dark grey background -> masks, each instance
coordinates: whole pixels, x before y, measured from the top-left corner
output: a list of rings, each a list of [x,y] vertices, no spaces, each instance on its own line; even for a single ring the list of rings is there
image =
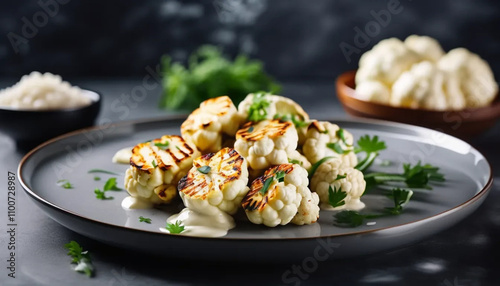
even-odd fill
[[[398,14],[393,14],[388,24],[380,30],[358,54],[353,54],[349,64],[339,47],[341,42],[352,44],[355,35],[354,28],[364,29],[366,24],[375,19],[371,13],[387,9],[389,0],[380,1],[324,0],[270,0],[144,1],[129,0],[115,1],[42,0],[38,1],[0,1],[0,76],[18,77],[33,70],[48,71],[68,77],[116,77],[145,75],[145,66],[155,66],[163,53],[171,54],[175,59],[182,60],[199,45],[207,43],[220,45],[230,56],[242,51],[264,61],[268,71],[280,80],[333,78],[343,71],[356,68],[360,54],[382,39],[393,36],[404,38],[412,33],[429,35],[438,39],[446,50],[456,47],[463,46],[479,54],[491,64],[496,75],[500,72],[500,1],[471,0],[423,1],[400,0],[402,11]],[[61,2],[53,15],[48,16],[40,3],[57,3]],[[27,25],[23,18],[39,28],[37,32],[23,35],[23,26]],[[13,34],[26,39],[24,43],[11,44]]]

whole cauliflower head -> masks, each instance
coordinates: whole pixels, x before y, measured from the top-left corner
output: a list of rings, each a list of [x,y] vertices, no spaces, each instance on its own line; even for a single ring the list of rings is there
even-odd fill
[[[355,90],[356,92],[356,97],[357,97],[363,100],[385,104],[389,104],[391,96],[390,90],[387,86],[380,82],[375,80],[366,80],[368,81],[363,81],[357,85]]]
[[[226,136],[230,137],[234,136],[243,120],[238,113],[236,108],[231,100],[228,96],[222,96],[220,97],[207,99],[201,103],[199,108],[195,109],[181,125],[181,134],[186,140],[192,142],[202,153],[215,152],[221,149]]]
[[[294,101],[288,98],[282,96],[263,93],[251,93],[238,105],[238,111],[241,117],[245,118],[248,121],[256,122],[264,120],[269,120],[279,118],[289,121],[301,122],[309,120],[309,115],[303,110],[301,106]]]
[[[182,137],[175,135],[165,135],[158,139],[136,145],[132,150],[132,156],[130,159],[130,166],[126,171],[124,183],[125,188],[130,196],[156,204],[160,204],[169,203],[176,196],[177,190],[177,185],[180,179],[187,174],[192,165],[193,159],[201,155],[193,144],[185,141]]]
[[[359,62],[359,67],[355,79],[356,85],[358,85],[365,81],[372,80],[380,82],[388,87],[390,87],[403,72],[409,70],[411,66],[421,60],[417,53],[408,48],[402,41],[396,38],[390,38],[381,41],[370,50],[362,55]]]
[[[261,170],[269,168],[270,166],[288,163],[289,154],[295,151],[297,147],[298,137],[297,132],[292,122],[277,120],[266,120],[258,122],[247,122],[236,134],[236,141],[234,145],[235,150],[246,158],[250,167],[255,170]]]
[[[356,169],[342,166],[342,162],[338,159],[331,159],[321,164],[314,174],[311,180],[311,190],[316,192],[319,196],[322,207],[331,208],[329,204],[329,190],[336,191],[345,192],[347,196],[343,199],[344,204],[333,209],[338,210],[359,210],[365,207],[365,205],[360,199],[364,192],[366,185],[364,178],[363,173]]]
[[[404,44],[411,50],[416,53],[420,56],[422,60],[433,62],[437,62],[444,54],[444,52],[441,46],[437,40],[433,38],[426,36],[411,35],[405,39]]]
[[[498,86],[496,82],[492,71],[488,63],[481,58],[476,54],[472,53],[464,48],[458,48],[450,51],[437,62],[438,68],[451,74],[452,75],[457,77],[460,84],[460,88],[465,97],[466,107],[471,107],[471,108],[487,106],[494,100],[498,92]]]
[[[309,126],[305,142],[302,148],[303,153],[310,163],[313,164],[328,156],[340,159],[344,166],[353,167],[357,166],[357,158],[353,150],[353,135],[344,129],[341,129],[338,125],[325,121],[313,121]]]
[[[250,188],[247,187],[248,179],[247,161],[236,151],[230,148],[223,148],[219,152],[206,154],[195,159],[192,167],[187,175],[181,179],[178,185],[178,189],[180,196],[183,201],[185,206],[190,209],[206,215],[215,215],[221,211],[231,214],[236,213],[241,201]]]
[[[313,196],[308,188],[308,175],[305,169],[296,164],[282,164],[268,169],[263,175],[252,182],[250,190],[242,201],[242,205],[249,220],[255,224],[263,224],[270,227],[274,227],[278,225],[285,225],[290,223],[294,218],[297,224],[303,224],[315,222],[319,216],[319,209],[314,208],[315,197]],[[305,197],[304,205],[301,204]]]
[[[395,83],[392,88],[391,105],[412,108],[422,108],[440,110],[446,110],[448,107],[448,101],[444,89],[446,78],[446,74],[437,68],[435,65],[428,61],[424,61],[414,65],[409,71],[403,73]]]

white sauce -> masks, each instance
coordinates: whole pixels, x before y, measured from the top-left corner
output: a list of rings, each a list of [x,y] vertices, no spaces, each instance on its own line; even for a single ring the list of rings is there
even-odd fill
[[[132,151],[133,147],[126,147],[116,152],[112,159],[113,164],[114,163],[121,164],[130,164],[130,159],[132,156]]]
[[[177,221],[180,221],[185,226],[185,230],[179,234],[182,235],[204,237],[221,237],[226,235],[229,230],[235,227],[235,223],[233,218],[225,212],[219,211],[216,215],[210,216],[202,214],[187,208],[184,208],[180,213],[173,215],[167,219],[167,222],[173,224]],[[166,228],[160,228],[160,231],[170,233]]]
[[[129,196],[122,200],[121,205],[123,209],[148,209],[153,208],[153,204],[149,201],[134,197],[130,196]]]

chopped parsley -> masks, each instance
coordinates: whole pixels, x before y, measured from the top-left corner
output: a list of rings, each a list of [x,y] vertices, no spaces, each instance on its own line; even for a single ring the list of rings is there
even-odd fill
[[[208,174],[211,170],[211,167],[207,165],[208,166],[203,166],[197,169],[200,172],[204,174]]]
[[[63,188],[68,189],[72,189],[74,188],[73,184],[70,183],[69,180],[63,179],[58,181],[57,180],[57,185]]]
[[[352,151],[350,150],[344,150],[340,143],[338,142],[334,142],[336,143],[327,143],[326,146],[334,151],[338,154],[343,155],[348,153]]]
[[[144,222],[150,224],[151,224],[151,218],[146,218],[142,216],[139,217],[139,222]]]
[[[309,123],[301,119],[299,115],[294,114],[290,114],[282,115],[276,114],[274,117],[274,119],[278,119],[282,121],[288,121],[292,122],[295,126],[297,128],[299,128],[304,127],[309,125]]]
[[[345,135],[344,131],[346,131],[342,128],[341,128],[336,131],[336,136],[341,139],[341,140],[346,146],[350,146],[346,141]]]
[[[284,171],[279,171],[275,174],[275,179],[279,182],[283,182],[284,180],[284,176],[285,178],[286,172]]]
[[[99,181],[102,179],[98,176],[94,176],[93,180],[94,178],[94,181]]]
[[[94,268],[91,261],[88,251],[83,251],[82,247],[75,241],[72,241],[64,245],[64,246],[68,251],[67,255],[71,257],[72,259],[71,263],[77,265],[73,269],[77,272],[86,274],[88,277],[92,277],[94,272]]]
[[[101,169],[92,169],[88,171],[89,175],[91,173],[100,173],[112,175],[120,175],[114,172],[109,171]]]
[[[303,165],[303,162],[296,159],[292,159],[288,158],[288,162],[292,164],[297,164],[301,166]]]
[[[345,175],[341,175],[339,173],[334,181],[340,180],[346,178],[347,177],[346,173]]]
[[[313,177],[318,167],[325,162],[330,159],[335,158],[332,156],[329,156],[325,157],[313,164],[312,165],[308,173],[309,173],[309,179],[310,181]]]
[[[157,166],[157,164],[155,160],[152,160],[151,165],[152,163],[153,168],[156,168]]]
[[[105,182],[102,192],[99,188],[94,189],[94,193],[95,193],[97,199],[104,200],[114,199],[110,196],[106,196],[106,192],[109,191],[121,191],[122,189],[118,187],[117,186],[116,178],[114,177],[110,178]]]
[[[166,150],[169,146],[170,145],[169,141],[164,142],[166,143],[158,142],[154,143],[154,146],[158,147],[159,149]]]
[[[254,94],[252,101],[252,103],[249,108],[248,113],[248,120],[254,122],[265,120],[268,114],[267,109],[270,105],[270,102],[266,95],[268,94],[261,92]]]
[[[271,184],[274,179],[273,177],[270,177],[266,179],[264,183],[262,189],[261,187],[260,193],[263,195],[265,195],[269,188]]]
[[[259,192],[263,195],[265,195],[267,192],[273,180],[277,180],[279,182],[284,182],[284,178],[286,174],[286,172],[282,170],[275,172],[273,176],[269,177],[265,180],[263,185],[260,191]]]
[[[252,133],[254,130],[254,126],[250,126],[247,131],[248,133]]]

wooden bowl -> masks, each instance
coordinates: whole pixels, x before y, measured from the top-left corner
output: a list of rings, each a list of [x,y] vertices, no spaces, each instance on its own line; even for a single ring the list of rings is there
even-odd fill
[[[440,111],[421,109],[415,109],[390,106],[359,99],[356,95],[354,82],[356,71],[350,71],[340,75],[336,81],[337,96],[346,112],[351,115],[357,117],[380,119],[416,125],[426,127],[447,133],[451,135],[465,139],[471,139],[487,130],[493,126],[500,115],[500,99],[498,95],[494,102],[489,106],[478,108],[471,108],[458,111]]]

